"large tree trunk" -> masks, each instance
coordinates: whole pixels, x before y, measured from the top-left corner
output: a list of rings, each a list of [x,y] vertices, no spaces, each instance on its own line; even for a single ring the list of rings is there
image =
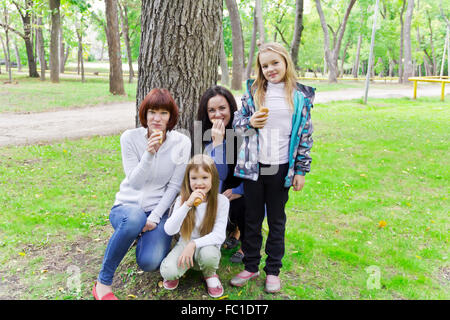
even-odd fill
[[[296,0],[296,14],[295,18],[294,35],[291,45],[291,54],[293,62],[295,67],[297,67],[298,59],[299,46],[301,41],[301,35],[304,28],[303,23],[303,0]]]
[[[317,10],[320,18],[321,24],[324,34],[324,43],[325,57],[329,70],[328,82],[333,83],[337,83],[337,77],[339,72],[338,67],[338,57],[343,36],[345,32],[347,22],[352,8],[356,1],[357,0],[350,0],[343,20],[341,24],[338,29],[339,33],[336,40],[336,37],[333,42],[335,47],[330,48],[330,39],[328,30],[328,26],[319,0],[315,0]]]
[[[219,45],[222,20],[222,1],[200,0],[155,0],[153,1],[142,1],[141,28],[141,41],[139,59],[139,72],[137,94],[137,111],[142,100],[152,88],[167,88],[173,96],[180,110],[180,116],[178,126],[188,131],[194,143],[193,152],[201,153],[201,137],[194,137],[194,120],[200,98],[207,89],[216,83],[218,71],[219,57]],[[137,112],[136,111],[136,126],[140,126]]]
[[[82,33],[81,26],[76,30],[78,41],[78,56],[79,62],[81,69],[80,68],[81,74],[81,79],[84,84],[85,80],[84,65],[83,54]]]
[[[119,6],[122,23],[122,35],[125,42],[127,53],[129,69],[129,83],[132,83],[134,76],[134,72],[132,62],[132,58],[130,40],[129,33],[128,14],[128,10],[127,5],[124,0],[121,6],[119,3]]]
[[[243,51],[244,53],[243,44],[243,40],[241,24],[239,11],[235,0],[226,0],[226,4],[229,12],[231,22],[232,34],[233,53],[232,72],[232,77],[231,88],[234,90],[241,90],[242,86],[242,80],[244,60]]]
[[[60,18],[60,0],[50,0],[50,10],[52,11],[51,18],[52,23],[51,30],[50,53],[50,78],[51,82],[55,83],[59,83],[59,71],[60,67],[59,60],[60,62],[59,51],[59,44]]]
[[[124,85],[123,80],[122,65],[120,45],[120,41],[118,23],[118,13],[117,0],[106,0],[106,9],[105,13],[106,13],[107,26],[106,31],[107,31],[108,49],[110,67],[109,84],[110,92],[115,95],[125,95]]]
[[[45,61],[44,41],[42,29],[43,28],[42,17],[38,17],[37,21],[37,25],[38,27],[36,33],[37,50],[38,54],[41,71],[40,75],[40,79],[41,81],[45,81],[46,62]]]
[[[432,23],[431,18],[427,9],[428,27],[429,25],[430,35],[430,43],[432,58],[433,66],[433,75],[437,75],[437,66],[436,55],[433,40],[433,36]]]
[[[408,83],[408,78],[414,76],[414,70],[412,60],[411,37],[411,25],[414,6],[414,0],[409,0],[408,3],[405,20],[405,25],[404,32],[405,30],[404,39],[404,51],[405,61],[404,68],[403,83]]]

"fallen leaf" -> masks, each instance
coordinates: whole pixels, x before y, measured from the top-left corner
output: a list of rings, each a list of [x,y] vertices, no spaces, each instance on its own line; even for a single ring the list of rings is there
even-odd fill
[[[416,256],[417,259],[422,259],[422,257],[417,255]]]
[[[243,290],[239,291],[238,296],[242,296],[241,295],[243,291],[241,291]]]
[[[44,269],[40,271],[42,272],[40,273],[47,273],[49,271],[45,269]]]
[[[19,252],[19,255],[24,256],[26,256],[26,253],[22,252]]]
[[[379,227],[380,228],[384,228],[387,224],[387,222],[383,220],[382,220],[380,221],[379,222],[378,228]]]
[[[216,300],[219,300],[228,299],[229,296],[227,295],[220,297]]]
[[[159,281],[158,283],[158,287],[161,288],[163,287],[163,281]]]
[[[134,299],[138,298],[135,296],[136,295],[130,294],[126,296],[129,298]]]

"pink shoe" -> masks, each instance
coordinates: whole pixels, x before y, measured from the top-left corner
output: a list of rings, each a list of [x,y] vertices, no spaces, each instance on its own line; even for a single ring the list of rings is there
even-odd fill
[[[222,296],[224,292],[224,290],[217,274],[214,275],[210,277],[204,278],[204,281],[205,279],[208,290],[208,294],[213,298],[217,298]],[[213,278],[217,278],[217,280],[218,284],[215,286],[209,286],[207,280]]]
[[[280,291],[281,289],[281,281],[279,277],[280,276],[271,275],[267,275],[265,283],[265,291],[268,293],[276,293]]]
[[[163,280],[163,284],[164,288],[168,290],[172,290],[176,289],[179,283],[179,280],[177,279],[173,280]]]
[[[232,286],[241,287],[245,285],[248,281],[259,276],[260,275],[259,271],[254,273],[244,270],[231,279],[230,283]]]

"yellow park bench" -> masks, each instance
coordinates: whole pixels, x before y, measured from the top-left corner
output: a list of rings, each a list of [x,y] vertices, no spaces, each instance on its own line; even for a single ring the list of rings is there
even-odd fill
[[[445,93],[445,85],[446,83],[450,83],[450,80],[448,76],[428,76],[426,77],[412,77],[408,78],[409,81],[413,81],[414,83],[414,94],[413,98],[416,99],[417,95],[417,82],[436,82],[441,83],[441,101],[444,101]]]

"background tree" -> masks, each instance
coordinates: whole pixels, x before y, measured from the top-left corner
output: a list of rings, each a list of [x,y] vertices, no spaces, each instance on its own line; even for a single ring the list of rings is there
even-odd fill
[[[226,0],[226,6],[227,6],[231,22],[232,36],[233,59],[232,68],[232,75],[231,88],[234,90],[241,90],[242,86],[242,80],[244,61],[244,53],[242,31],[239,12],[238,8],[236,4],[236,0]]]
[[[201,138],[193,136],[193,127],[194,119],[200,98],[206,89],[215,84],[217,79],[219,59],[220,37],[222,18],[222,1],[198,0],[176,0],[170,1],[157,0],[153,1],[143,1],[141,11],[141,43],[139,59],[139,72],[136,109],[138,109],[141,102],[147,93],[153,88],[167,88],[172,94],[180,109],[179,127],[187,129],[194,141]],[[136,126],[139,126],[138,116],[136,116]],[[200,152],[199,148],[193,152]]]
[[[49,0],[49,2],[51,13],[51,30],[50,53],[50,78],[53,83],[58,83],[59,81],[60,58],[59,51],[59,43],[60,21],[60,0]]]
[[[298,58],[299,47],[301,40],[301,35],[304,28],[303,23],[303,4],[304,6],[303,0],[296,0],[296,12],[295,16],[294,35],[292,40],[291,49],[291,55],[293,60],[294,66],[297,66]]]
[[[328,82],[337,82],[338,70],[338,58],[342,40],[345,30],[348,19],[353,6],[357,0],[350,0],[347,7],[342,23],[339,23],[337,30],[334,32],[330,25],[327,25],[323,10],[321,5],[320,0],[315,0],[316,6],[320,19],[324,35],[324,43],[325,57],[329,71]],[[330,46],[330,38],[328,30],[329,28],[333,33],[333,43],[331,48]]]
[[[414,6],[414,0],[408,0],[408,4],[406,12],[404,31],[404,58],[405,66],[403,78],[403,83],[408,83],[408,78],[414,76],[413,64],[412,59],[411,36],[411,28],[412,18]]]
[[[118,11],[117,0],[105,0],[106,7],[106,11],[105,9],[107,24],[107,28],[108,50],[110,66],[110,72],[109,76],[110,82],[110,93],[117,95],[125,95],[124,85],[123,81],[122,64],[121,54],[120,47],[120,42],[118,20]]]

